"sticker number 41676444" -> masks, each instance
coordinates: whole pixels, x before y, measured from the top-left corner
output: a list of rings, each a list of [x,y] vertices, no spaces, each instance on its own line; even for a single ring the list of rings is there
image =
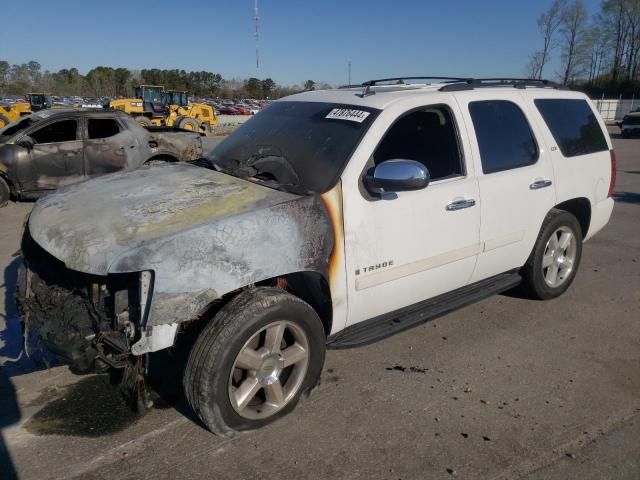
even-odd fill
[[[370,114],[370,112],[359,110],[354,109],[350,109],[334,108],[327,114],[325,118],[330,119],[344,120],[356,122],[361,124]]]

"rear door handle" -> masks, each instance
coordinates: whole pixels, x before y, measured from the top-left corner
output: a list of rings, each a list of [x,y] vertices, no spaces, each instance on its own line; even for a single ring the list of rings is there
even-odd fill
[[[551,180],[541,179],[542,180],[537,180],[530,184],[529,188],[532,190],[536,190],[548,187],[552,185],[552,181]]]
[[[455,211],[467,208],[473,207],[476,203],[474,199],[465,199],[461,200],[458,200],[448,204],[446,207],[447,212],[448,211]]]
[[[76,155],[80,154],[80,151],[68,151],[64,153],[64,156],[67,157],[78,156]]]

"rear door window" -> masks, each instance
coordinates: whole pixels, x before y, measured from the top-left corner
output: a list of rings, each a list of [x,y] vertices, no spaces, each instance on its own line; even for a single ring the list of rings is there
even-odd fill
[[[102,118],[88,118],[88,139],[97,139],[108,138],[117,135],[120,131],[119,125],[114,119]]]
[[[74,141],[77,140],[77,120],[73,119],[68,119],[54,122],[41,128],[30,134],[36,144],[57,143]]]
[[[552,134],[564,157],[571,157],[589,154],[608,150],[607,142],[597,119],[593,111],[585,100],[577,99],[535,99],[535,104]]]
[[[469,109],[476,135],[480,152],[483,173],[493,173],[529,165],[536,163],[538,156],[538,146],[525,115],[515,103],[503,100],[490,100],[488,101],[477,101],[469,103]]]

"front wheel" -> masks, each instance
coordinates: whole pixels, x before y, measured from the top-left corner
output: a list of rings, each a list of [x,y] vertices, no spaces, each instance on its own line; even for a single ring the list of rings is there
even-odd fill
[[[231,435],[235,432],[259,428],[287,414],[295,407],[301,396],[306,395],[318,382],[324,361],[326,341],[323,326],[316,312],[304,301],[280,289],[272,288],[254,288],[241,293],[222,309],[200,334],[190,353],[183,380],[186,398],[194,411],[211,431],[223,435]]]
[[[581,227],[575,216],[565,211],[552,209],[544,221],[534,248],[527,262],[520,272],[523,278],[522,288],[530,297],[540,299],[549,299],[557,297],[566,291],[574,280],[581,258],[583,240]]]

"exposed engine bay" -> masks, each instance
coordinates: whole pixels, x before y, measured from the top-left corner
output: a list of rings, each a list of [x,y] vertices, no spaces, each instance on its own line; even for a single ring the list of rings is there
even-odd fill
[[[145,408],[148,402],[144,384],[144,373],[146,356],[135,356],[131,354],[131,347],[141,336],[141,320],[146,299],[141,294],[141,281],[144,274],[132,273],[101,276],[87,274],[67,269],[64,264],[47,253],[32,240],[27,229],[22,240],[22,254],[24,262],[18,280],[17,302],[23,323],[25,335],[34,330],[49,350],[59,356],[76,373],[104,372],[112,368],[120,371],[123,391],[136,409]]]

